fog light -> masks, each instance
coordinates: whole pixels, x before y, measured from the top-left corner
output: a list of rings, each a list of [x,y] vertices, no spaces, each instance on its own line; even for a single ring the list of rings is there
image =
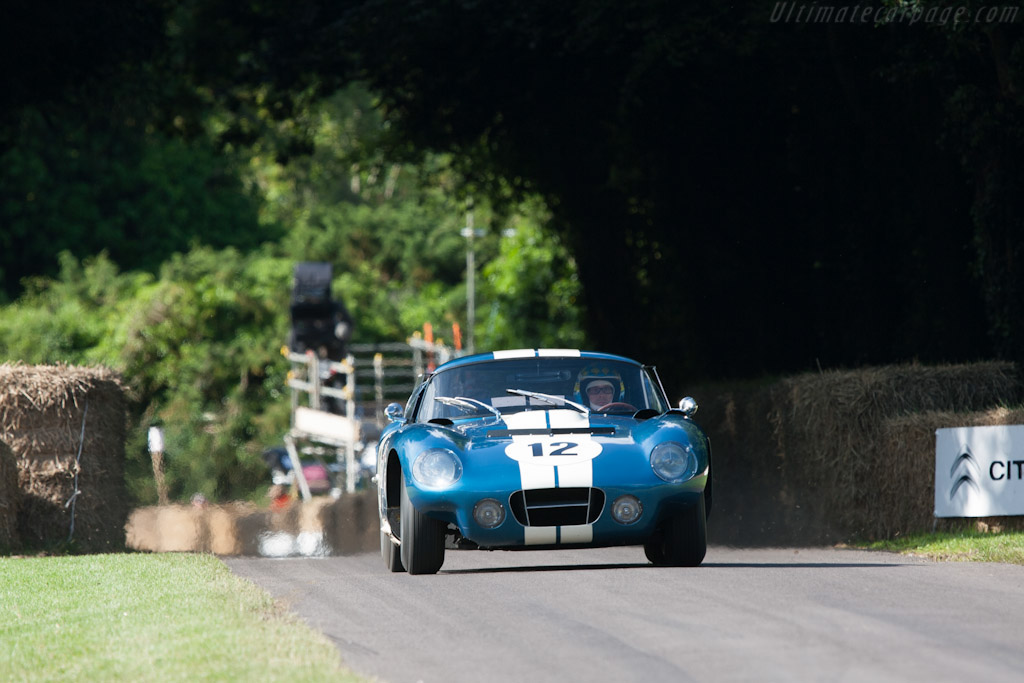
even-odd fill
[[[620,524],[627,525],[634,523],[642,516],[642,506],[639,500],[635,497],[631,495],[622,495],[613,502],[611,510],[613,519]]]
[[[491,529],[496,527],[502,524],[505,518],[505,511],[500,502],[494,499],[483,499],[476,504],[473,511],[473,515],[477,524],[484,528]]]

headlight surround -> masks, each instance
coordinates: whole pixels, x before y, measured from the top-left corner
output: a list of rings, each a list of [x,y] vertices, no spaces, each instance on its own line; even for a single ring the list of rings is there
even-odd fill
[[[417,483],[424,488],[431,489],[444,489],[450,487],[461,478],[463,469],[461,461],[453,451],[443,448],[431,448],[418,455],[412,465],[412,474]]]
[[[676,483],[685,481],[693,477],[697,471],[697,457],[691,446],[669,441],[656,445],[651,453],[650,460],[651,466],[656,475],[667,482]]]

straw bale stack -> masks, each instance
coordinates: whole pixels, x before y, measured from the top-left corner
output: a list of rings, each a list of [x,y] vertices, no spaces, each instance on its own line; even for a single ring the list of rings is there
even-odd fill
[[[256,520],[254,537],[266,528],[267,513],[258,510],[250,503],[238,502],[221,505],[209,505],[201,506],[177,504],[136,508],[130,514],[126,528],[126,545],[132,549],[156,552],[208,552],[220,555],[235,555],[244,554],[243,530],[253,525],[248,520]]]
[[[0,440],[0,551],[13,548],[18,546],[17,527],[17,515],[20,499],[20,490],[18,484],[18,472],[15,457],[9,446]]]
[[[308,501],[297,501],[284,510],[259,509],[249,503],[198,506],[190,505],[174,505],[143,507],[132,511],[127,524],[127,546],[133,549],[156,552],[210,552],[220,555],[264,555],[266,541],[272,537],[310,535],[319,537],[320,549],[333,554],[352,554],[377,550],[379,546],[379,525],[376,509],[376,495],[372,490],[343,496],[339,501],[324,496]]]
[[[80,549],[87,551],[104,551],[124,547],[124,523],[127,518],[127,492],[124,477],[124,447],[126,427],[126,402],[120,377],[108,369],[67,366],[27,366],[19,364],[2,364],[0,368],[0,431],[16,457],[22,496],[18,524],[21,541],[30,546],[43,546],[72,538]]]
[[[376,489],[344,495],[337,501],[322,510],[320,516],[326,539],[335,554],[344,555],[357,554],[379,549],[380,537],[380,525]]]
[[[814,544],[859,538],[883,537],[931,528],[932,481],[925,490],[922,476],[934,477],[934,428],[931,428],[929,458],[907,452],[895,435],[902,423],[892,422],[926,412],[976,412],[1022,402],[1024,391],[1011,363],[982,363],[967,365],[929,367],[916,365],[894,366],[803,374],[768,383],[720,384],[693,388],[701,407],[696,419],[712,437],[715,487],[714,511],[709,522],[709,541],[742,545]],[[928,506],[927,524],[922,526],[921,505]]]
[[[932,411],[890,419],[883,424],[882,440],[892,460],[893,477],[881,493],[884,498],[894,501],[892,515],[887,519],[881,521],[886,525],[880,530],[887,536],[894,536],[909,531],[929,529],[933,525],[934,497],[935,430],[945,428],[1024,424],[1024,409],[999,408],[969,413]],[[1018,530],[1024,528],[1024,518],[1019,517],[977,518],[976,525],[983,530]],[[936,525],[940,530],[962,527],[960,519],[939,519]],[[905,488],[911,495],[902,495]]]
[[[896,465],[905,454],[890,452],[884,433],[885,421],[922,412],[976,412],[1021,401],[1021,386],[1012,364],[991,362],[966,365],[928,366],[913,365],[870,368],[853,371],[805,374],[783,380],[774,418],[778,443],[786,463],[786,478],[804,494],[804,503],[834,527],[841,539],[886,537],[898,530],[892,525],[899,517],[908,497],[920,494]],[[933,473],[933,461],[917,465]]]

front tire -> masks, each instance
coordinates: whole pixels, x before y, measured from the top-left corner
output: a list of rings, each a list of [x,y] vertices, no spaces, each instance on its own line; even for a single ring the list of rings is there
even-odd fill
[[[393,573],[405,572],[405,568],[401,560],[400,547],[394,544],[383,530],[380,531],[380,539],[381,555],[388,570]]]
[[[655,565],[661,566],[666,564],[666,560],[664,550],[664,537],[661,531],[657,531],[655,535],[644,544],[644,548],[645,554],[648,560]]]
[[[401,483],[401,532],[400,559],[409,574],[435,574],[443,564],[445,548],[445,524],[418,511],[412,504],[407,491],[404,473]]]
[[[697,567],[701,564],[706,554],[706,520],[705,499],[702,493],[696,505],[667,519],[661,532],[645,544],[645,554],[651,562],[657,565]]]

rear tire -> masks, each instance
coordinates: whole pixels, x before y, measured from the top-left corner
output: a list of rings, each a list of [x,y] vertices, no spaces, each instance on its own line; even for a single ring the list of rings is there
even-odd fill
[[[649,560],[656,565],[681,566],[695,567],[701,564],[706,554],[706,515],[704,495],[702,493],[696,505],[667,519],[661,533],[652,538],[645,546],[645,552]]]
[[[446,525],[416,510],[408,495],[403,473],[401,484],[401,532],[400,559],[409,574],[434,574],[439,570],[444,561]]]

